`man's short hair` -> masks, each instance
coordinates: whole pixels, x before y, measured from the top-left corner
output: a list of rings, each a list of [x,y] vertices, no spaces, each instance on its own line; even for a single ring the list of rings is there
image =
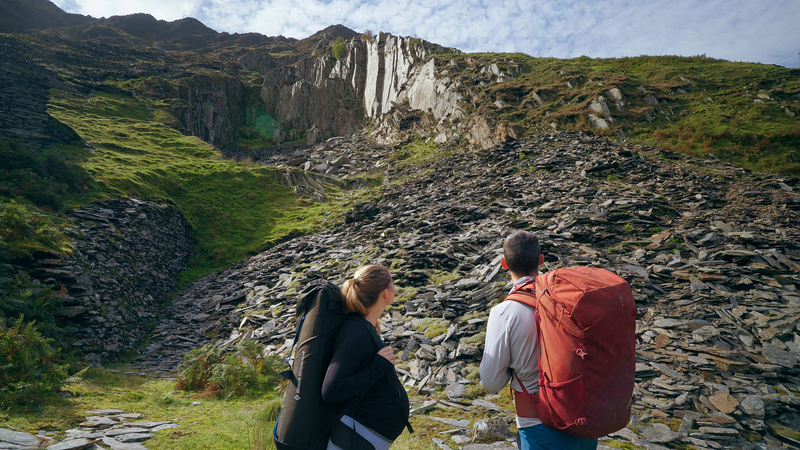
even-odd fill
[[[503,245],[504,256],[509,269],[516,274],[521,275],[527,275],[538,271],[540,255],[540,247],[538,238],[532,233],[524,231],[518,231],[506,238]]]

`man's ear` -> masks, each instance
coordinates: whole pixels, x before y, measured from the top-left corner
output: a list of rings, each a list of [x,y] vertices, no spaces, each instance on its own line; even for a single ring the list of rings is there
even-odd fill
[[[507,263],[505,257],[502,257],[501,260],[501,264],[504,269],[509,270],[508,264]]]
[[[544,263],[544,255],[542,254],[540,254],[539,259],[539,266],[543,265]]]

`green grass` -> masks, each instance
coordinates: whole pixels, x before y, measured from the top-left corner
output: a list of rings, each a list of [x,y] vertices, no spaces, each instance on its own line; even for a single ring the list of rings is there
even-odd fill
[[[158,104],[126,95],[105,93],[83,96],[63,91],[54,91],[49,107],[50,114],[70,126],[83,138],[90,150],[81,164],[99,181],[101,194],[108,197],[125,196],[160,200],[175,204],[184,214],[192,227],[197,255],[182,280],[183,284],[204,274],[256,253],[288,236],[305,234],[322,228],[326,210],[338,211],[336,202],[331,205],[312,203],[294,195],[290,188],[279,185],[280,172],[276,169],[224,160],[215,148],[195,137],[183,135],[166,125],[172,119]],[[331,195],[338,198],[339,188],[330,184],[326,187]]]
[[[174,421],[180,427],[158,432],[145,445],[151,450],[165,449],[185,450],[202,448],[220,450],[238,450],[250,448],[254,443],[258,429],[268,427],[269,423],[255,423],[260,419],[274,423],[280,404],[281,392],[274,386],[231,399],[199,398],[196,393],[176,391],[174,381],[150,379],[105,369],[94,369],[90,368],[69,379],[61,391],[70,393],[75,397],[65,399],[52,395],[33,404],[0,412],[0,419],[7,425],[23,431],[32,432],[42,429],[53,431],[62,431],[74,427],[84,420],[83,411],[94,409],[118,409],[144,414],[143,421]]]
[[[405,168],[419,166],[430,163],[434,161],[448,156],[449,151],[443,150],[431,139],[417,139],[402,146],[401,150],[391,156],[391,160],[395,162],[401,167]]]
[[[195,392],[176,391],[176,382],[127,374],[125,366],[119,365],[114,368],[101,369],[89,368],[70,378],[60,391],[70,393],[73,398],[62,398],[54,392],[25,406],[17,406],[0,412],[0,420],[5,427],[35,433],[39,430],[59,431],[58,440],[65,438],[64,431],[75,427],[85,419],[84,411],[96,409],[118,409],[144,414],[140,420],[155,421],[174,421],[180,427],[157,432],[145,445],[150,450],[192,450],[200,448],[211,450],[274,449],[270,436],[280,407],[283,388],[279,385],[270,385],[248,391],[245,395],[228,399],[200,396]],[[490,416],[480,408],[471,407],[465,410],[437,407],[423,415],[411,416],[410,421],[416,432],[413,436],[405,430],[391,448],[401,450],[425,450],[437,448],[431,439],[438,436],[453,448],[458,448],[448,435],[438,433],[453,428],[433,420],[427,416],[475,420]],[[505,408],[512,408],[508,389],[502,389],[500,398],[491,401]],[[481,398],[487,394],[477,385],[471,385],[471,398]],[[412,396],[412,406],[428,400]]]
[[[758,171],[800,174],[800,70],[771,65],[731,62],[698,56],[692,57],[671,56],[595,59],[584,57],[572,59],[536,58],[517,53],[513,54],[483,54],[437,55],[442,61],[458,59],[462,82],[473,86],[472,80],[477,77],[492,78],[478,73],[480,68],[466,65],[466,57],[481,59],[485,63],[496,62],[501,70],[509,73],[512,64],[520,65],[523,71],[509,82],[488,84],[479,95],[482,100],[473,112],[484,114],[511,125],[519,134],[550,132],[550,122],[555,122],[558,129],[592,130],[614,137],[621,129],[630,141],[661,147],[698,156],[712,153],[721,159]],[[614,122],[609,130],[602,132],[593,128],[588,119],[589,104],[601,94],[606,98]],[[615,87],[621,90],[625,104],[624,110],[618,111],[607,91]],[[502,100],[510,106],[499,109],[494,106],[494,100]],[[757,94],[767,94],[773,99],[756,102]],[[658,99],[659,105],[647,104],[649,95]],[[536,92],[543,100],[540,106],[534,99],[531,92]],[[651,122],[645,120],[648,113],[655,117]],[[785,114],[787,107],[796,117]]]

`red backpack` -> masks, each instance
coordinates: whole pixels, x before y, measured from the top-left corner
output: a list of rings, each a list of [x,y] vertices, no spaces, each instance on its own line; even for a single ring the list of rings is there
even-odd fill
[[[512,293],[505,299],[521,302],[536,308],[537,337],[540,345],[539,362],[539,395],[531,395],[520,382],[523,392],[515,395],[515,406],[518,416],[539,418],[546,426],[578,437],[595,439],[624,428],[630,419],[635,370],[635,336],[637,308],[629,285],[625,280],[605,269],[578,266],[560,268],[537,277],[535,281],[536,295],[523,290]]]

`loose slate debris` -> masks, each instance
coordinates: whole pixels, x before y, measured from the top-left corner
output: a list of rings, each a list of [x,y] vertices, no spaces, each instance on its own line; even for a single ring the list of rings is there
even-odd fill
[[[499,265],[503,239],[514,229],[532,230],[541,238],[546,271],[567,265],[587,265],[608,268],[630,281],[639,309],[638,331],[643,341],[638,349],[636,397],[631,428],[611,436],[645,448],[766,448],[797,445],[791,438],[792,418],[800,412],[800,228],[800,206],[780,183],[798,189],[798,180],[754,174],[716,160],[698,161],[660,149],[611,143],[593,135],[566,132],[507,143],[484,152],[445,148],[440,159],[424,171],[392,163],[390,152],[358,154],[357,138],[343,139],[329,149],[353,162],[369,160],[397,183],[384,184],[381,197],[357,206],[344,223],[319,234],[296,238],[194,283],[177,297],[138,363],[138,368],[172,375],[185,352],[209,342],[233,350],[242,339],[259,341],[272,354],[285,354],[292,346],[296,295],[308,281],[324,277],[339,284],[360,265],[374,262],[390,266],[399,290],[395,306],[383,317],[383,337],[398,353],[397,373],[415,399],[415,413],[437,405],[456,405],[477,379],[488,310],[505,296],[510,283]],[[423,402],[438,386],[450,392],[452,401]],[[680,424],[680,429],[667,431],[659,422]],[[498,414],[514,419],[510,411],[487,411],[487,416]]]
[[[87,421],[80,424],[80,428],[71,429],[66,431],[68,437],[61,442],[47,447],[48,450],[97,449],[126,450],[146,450],[145,446],[141,444],[153,437],[154,433],[165,429],[174,428],[179,426],[171,421],[154,422],[150,421],[129,421],[139,419],[143,416],[138,413],[125,413],[123,410],[101,410],[85,411]]]

